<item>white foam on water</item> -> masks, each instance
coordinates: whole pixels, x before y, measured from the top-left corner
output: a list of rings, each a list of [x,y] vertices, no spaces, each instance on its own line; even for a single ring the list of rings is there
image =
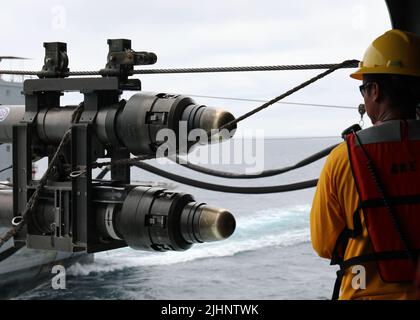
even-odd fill
[[[151,253],[147,252],[139,252],[128,248],[102,253],[95,255],[95,263],[88,265],[75,264],[67,271],[71,275],[81,275],[85,276],[93,273],[117,271],[128,268],[177,264],[189,262],[200,259],[213,258],[228,257],[249,251],[253,251],[269,247],[286,247],[308,242],[310,238],[308,219],[309,206],[297,206],[295,207],[280,209],[270,209],[259,211],[252,216],[240,217],[237,221],[237,229],[234,236],[228,240],[220,242],[197,245],[188,251],[184,252]],[[287,224],[294,219],[300,219],[307,222],[301,224],[293,229],[287,228]],[[273,225],[281,227],[282,228],[272,228]]]
[[[309,213],[311,206],[309,205],[299,205],[293,207],[278,209],[280,208],[267,209],[261,210],[254,213],[254,214],[237,218],[237,225],[238,229],[246,230],[247,229],[259,229],[263,227],[271,226],[273,224],[282,225],[286,227],[288,222],[301,223],[305,227],[309,221]]]

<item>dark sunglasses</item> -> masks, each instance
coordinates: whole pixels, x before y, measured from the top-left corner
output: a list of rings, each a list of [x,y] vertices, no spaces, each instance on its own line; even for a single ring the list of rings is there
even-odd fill
[[[360,91],[361,94],[364,99],[366,92],[366,90],[374,83],[372,82],[368,82],[364,84],[359,87]]]

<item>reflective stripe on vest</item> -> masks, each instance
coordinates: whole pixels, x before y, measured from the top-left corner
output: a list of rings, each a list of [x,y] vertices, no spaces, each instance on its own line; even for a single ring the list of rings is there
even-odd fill
[[[391,121],[377,127],[373,127],[358,133],[359,138],[364,147],[375,166],[389,200],[396,212],[404,234],[408,240],[413,251],[417,252],[420,248],[420,121]],[[409,257],[400,256],[394,259],[381,259],[381,254],[386,253],[404,251],[404,245],[393,223],[388,210],[384,206],[383,201],[367,164],[367,159],[354,134],[348,136],[347,141],[351,166],[364,215],[366,224],[374,252],[377,256],[378,270],[383,281],[388,282],[396,282],[413,281],[415,273],[415,268]]]

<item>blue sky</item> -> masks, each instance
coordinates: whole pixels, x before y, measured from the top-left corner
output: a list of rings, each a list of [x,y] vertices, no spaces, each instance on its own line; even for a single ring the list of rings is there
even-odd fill
[[[174,0],[137,1],[127,0],[118,7],[118,2],[92,0],[88,1],[75,0],[47,1],[14,0],[2,3],[0,12],[1,44],[0,55],[18,55],[33,58],[24,64],[25,69],[40,69],[43,63],[43,42],[52,41],[68,42],[71,70],[95,70],[104,67],[107,51],[106,38],[132,38],[134,50],[154,51],[158,56],[157,68],[325,63],[341,62],[346,59],[361,59],[365,50],[372,40],[391,28],[385,0],[358,0],[336,1],[327,0],[261,1],[208,1]],[[299,71],[292,72],[180,75],[149,75],[141,77],[144,90],[149,91],[259,99],[271,99],[321,71]],[[266,136],[334,136],[350,125],[360,120],[356,111],[325,109],[281,105],[277,105],[242,123],[241,130],[264,130]],[[362,101],[358,89],[359,83],[349,78],[349,70],[342,70],[293,96],[286,101],[341,105],[357,107]],[[249,103],[197,98],[197,103],[226,108],[238,116],[256,107],[258,103]],[[20,62],[2,62],[2,68],[22,68]]]

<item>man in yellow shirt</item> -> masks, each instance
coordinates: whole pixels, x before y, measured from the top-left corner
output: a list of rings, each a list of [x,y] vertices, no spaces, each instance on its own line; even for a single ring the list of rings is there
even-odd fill
[[[314,249],[321,257],[331,259],[333,264],[341,265],[333,297],[343,299],[416,299],[416,291],[413,283],[420,246],[420,165],[420,121],[416,121],[416,109],[420,101],[420,37],[414,34],[392,29],[374,41],[367,51],[358,71],[350,76],[355,79],[364,81],[360,89],[365,101],[366,111],[375,127],[359,132],[348,132],[347,141],[336,148],[329,157],[321,174],[311,213],[311,236]]]

